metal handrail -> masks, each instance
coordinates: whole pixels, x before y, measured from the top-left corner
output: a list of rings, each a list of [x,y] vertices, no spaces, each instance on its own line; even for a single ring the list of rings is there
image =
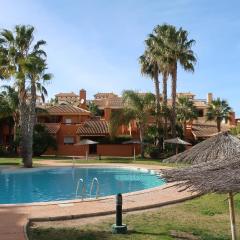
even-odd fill
[[[94,184],[95,181],[97,185],[95,186],[97,186],[96,191],[96,200],[98,198],[99,192],[99,182],[97,178],[95,178],[97,177],[93,178],[91,185],[90,192],[90,199],[91,197]]]
[[[84,180],[81,178],[80,178],[77,183],[76,191],[75,194],[75,198],[77,198],[78,194],[78,193],[80,182],[82,183],[82,188],[81,195],[79,195],[83,197],[82,198],[83,201],[85,190],[86,192]]]
[[[76,162],[75,156],[72,156],[72,166],[74,169]]]

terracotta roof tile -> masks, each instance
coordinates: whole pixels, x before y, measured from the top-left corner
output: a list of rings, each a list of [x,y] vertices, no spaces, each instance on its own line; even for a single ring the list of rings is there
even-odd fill
[[[76,114],[87,113],[91,114],[90,113],[89,111],[82,108],[67,104],[61,104],[63,105],[58,105],[52,106],[46,109],[47,111],[50,115],[59,114]]]
[[[59,93],[54,96],[61,97],[78,97],[78,95],[73,92],[69,92],[71,93]]]
[[[43,125],[47,127],[45,128],[47,128],[49,133],[52,134],[56,134],[58,132],[60,128],[60,124],[56,123],[44,123]]]
[[[195,137],[198,138],[205,138],[213,136],[217,134],[218,133],[217,126],[215,125],[199,124],[193,124],[192,128],[192,132]],[[222,131],[228,131],[230,128],[228,126],[224,125],[221,128]]]
[[[108,107],[113,108],[123,108],[123,102],[121,97],[112,97],[114,98],[100,99],[96,99],[92,101],[101,109]]]
[[[109,129],[108,124],[106,121],[102,120],[89,120],[85,122],[77,129],[77,134],[79,134],[81,136],[104,136],[109,135]]]

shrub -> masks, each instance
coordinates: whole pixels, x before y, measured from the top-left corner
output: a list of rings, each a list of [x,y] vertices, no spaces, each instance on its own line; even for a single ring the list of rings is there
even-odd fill
[[[41,155],[49,148],[57,149],[57,145],[56,140],[48,131],[45,126],[41,125],[42,124],[38,124],[34,126],[33,141],[33,152],[34,156],[39,156]]]

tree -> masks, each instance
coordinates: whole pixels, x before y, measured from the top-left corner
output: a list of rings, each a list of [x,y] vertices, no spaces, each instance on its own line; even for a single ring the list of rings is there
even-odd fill
[[[3,91],[0,94],[0,118],[11,117],[13,118],[14,125],[13,129],[14,135],[13,133],[14,138],[14,142],[16,139],[16,135],[17,129],[19,126],[19,113],[18,104],[19,106],[18,94],[16,90],[12,87],[7,85],[3,85],[5,86],[2,86]]]
[[[110,123],[110,132],[116,134],[119,127],[119,126],[128,124],[132,120],[136,121],[137,127],[139,131],[139,135],[141,144],[141,157],[144,158],[144,138],[146,127],[147,122],[149,117],[152,113],[154,111],[155,101],[155,97],[152,93],[141,94],[137,92],[135,92],[131,90],[127,90],[123,92],[123,97],[124,109],[116,112],[113,112],[113,114],[111,114]]]
[[[161,26],[158,25],[148,37],[145,41],[146,48],[144,54],[140,56],[139,60],[141,67],[141,73],[151,78],[154,82],[156,98],[156,120],[157,128],[160,129],[161,121],[160,117],[161,113],[160,98],[159,75],[162,74],[163,80],[163,92],[162,90],[163,98],[163,107],[165,108],[167,105],[167,81],[169,73],[168,65],[166,63],[167,60],[164,54],[164,46],[163,37],[167,29],[167,25],[165,24]],[[167,121],[165,118],[165,128],[167,128]]]
[[[178,98],[176,108],[177,116],[177,120],[182,126],[184,138],[186,135],[186,128],[187,122],[197,119],[198,115],[198,114],[197,110],[192,101],[188,98],[184,96]]]
[[[220,98],[216,98],[218,99],[212,101],[209,105],[207,111],[207,120],[212,120],[216,121],[217,125],[217,128],[218,132],[221,132],[221,123],[224,119],[226,122],[229,118],[229,113],[231,112],[231,108],[226,100],[221,100]]]
[[[195,42],[193,39],[189,40],[188,37],[188,32],[180,28],[178,31],[174,26],[168,25],[168,32],[167,36],[165,40],[165,51],[167,59],[168,65],[169,63],[170,74],[172,78],[171,94],[172,102],[172,113],[171,118],[172,136],[175,137],[176,135],[176,101],[177,81],[177,75],[178,63],[186,71],[194,72],[194,66],[196,62],[196,58],[193,51],[192,52],[192,47]]]
[[[51,148],[56,149],[57,147],[56,139],[49,133],[45,126],[44,126],[40,124],[36,124],[34,127],[33,140],[33,152],[34,156],[39,156],[43,154],[49,148]]]
[[[25,167],[32,167],[32,145],[33,123],[33,118],[35,110],[35,103],[34,105],[35,98],[32,94],[35,92],[32,76],[36,74],[35,69],[32,73],[29,67],[31,62],[34,67],[34,61],[46,58],[46,54],[41,47],[47,43],[45,41],[41,40],[34,43],[34,26],[17,25],[13,31],[5,29],[1,31],[0,36],[0,79],[13,79],[18,92],[20,121],[20,148],[23,161]]]
[[[239,139],[240,137],[240,124],[239,123],[233,128],[231,128],[230,133],[233,135],[238,137]]]
[[[166,24],[162,24],[155,27],[153,32],[146,41],[146,49],[144,55],[140,57],[140,61],[142,68],[142,72],[150,76],[156,83],[157,75],[157,70],[158,68],[158,73],[162,73],[163,77],[163,104],[166,109],[167,103],[167,79],[170,74],[172,78],[172,84],[171,88],[172,96],[171,122],[172,134],[174,138],[176,135],[176,100],[177,78],[177,70],[178,64],[183,67],[187,71],[194,71],[194,65],[196,62],[196,58],[191,48],[195,41],[188,39],[188,32],[179,27],[178,31],[174,26]],[[167,124],[165,120],[165,129]]]
[[[97,105],[93,102],[89,102],[89,106],[88,107],[90,112],[95,116],[101,116],[101,112]]]

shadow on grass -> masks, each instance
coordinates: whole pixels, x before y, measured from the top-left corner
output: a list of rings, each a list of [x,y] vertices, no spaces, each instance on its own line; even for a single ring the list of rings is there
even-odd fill
[[[112,234],[110,228],[109,231],[93,230],[82,230],[74,228],[41,228],[37,229],[31,228],[33,229],[29,229],[28,234],[30,240],[44,240],[48,239],[55,240],[64,240],[68,239],[75,240],[101,240],[106,239],[104,240],[117,239],[132,239],[141,240],[148,239],[149,236],[154,237],[154,239],[169,239],[169,235],[167,235],[163,233],[154,233],[137,231],[133,230],[129,230],[127,234],[122,234],[114,235]]]

